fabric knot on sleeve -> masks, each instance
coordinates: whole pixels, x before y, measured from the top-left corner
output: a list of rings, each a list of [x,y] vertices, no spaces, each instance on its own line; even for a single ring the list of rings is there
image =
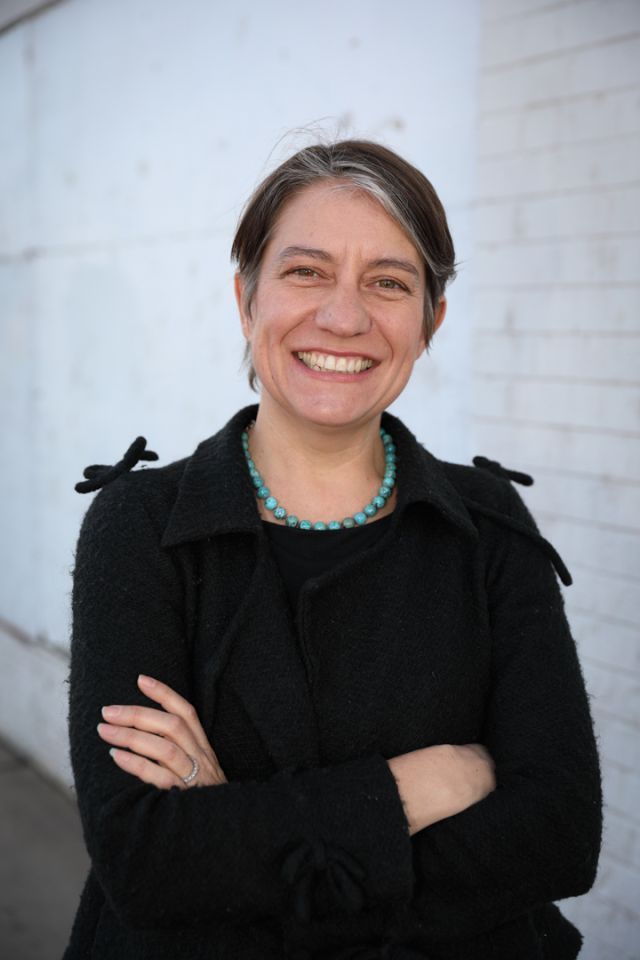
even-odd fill
[[[158,459],[158,454],[150,450],[146,450],[146,439],[140,435],[129,447],[121,460],[114,465],[92,465],[85,468],[83,475],[86,479],[76,484],[74,489],[79,493],[88,493],[98,490],[114,480],[123,473],[128,472],[140,461],[154,461]]]
[[[350,854],[338,847],[320,840],[310,841],[303,840],[286,854],[281,869],[281,877],[292,889],[292,905],[294,914],[299,921],[307,923],[312,919],[323,917],[336,910],[351,914],[361,911],[365,902],[361,882],[365,876],[365,870]]]
[[[492,460],[482,456],[475,456],[473,459],[474,466],[487,470],[495,475],[526,486],[531,486],[534,482],[533,478],[528,474],[508,469],[504,467],[497,461]]]

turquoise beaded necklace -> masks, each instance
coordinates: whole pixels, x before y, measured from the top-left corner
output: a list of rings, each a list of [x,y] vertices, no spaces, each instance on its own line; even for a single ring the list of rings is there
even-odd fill
[[[396,448],[391,435],[381,428],[380,435],[384,446],[385,462],[385,475],[377,493],[360,511],[351,516],[344,518],[341,522],[336,520],[311,522],[289,513],[270,492],[251,457],[249,446],[249,431],[255,422],[253,420],[241,435],[243,450],[253,485],[256,489],[257,498],[263,502],[266,509],[272,512],[276,519],[285,521],[286,525],[292,528],[320,531],[354,528],[363,525],[381,509],[385,506],[396,482]]]

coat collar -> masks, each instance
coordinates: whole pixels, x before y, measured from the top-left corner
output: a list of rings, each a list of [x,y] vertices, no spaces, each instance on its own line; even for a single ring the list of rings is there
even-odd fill
[[[231,532],[260,532],[262,527],[239,436],[250,421],[256,418],[258,405],[251,405],[237,412],[218,433],[200,443],[193,454],[187,458],[177,493],[161,543],[165,547]],[[469,536],[477,538],[477,530],[458,492],[448,479],[440,462],[417,442],[415,437],[398,418],[384,412],[381,424],[393,437],[396,444],[399,464],[398,509],[402,510],[412,503],[424,502],[434,507],[443,517]]]

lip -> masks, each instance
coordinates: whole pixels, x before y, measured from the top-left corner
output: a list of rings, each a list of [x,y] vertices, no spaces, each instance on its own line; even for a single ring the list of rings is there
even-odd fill
[[[293,351],[291,356],[297,366],[305,375],[325,382],[342,383],[353,383],[364,382],[377,368],[379,362],[369,355],[362,353],[353,353],[321,350],[315,348]],[[330,354],[339,357],[365,358],[372,361],[372,366],[365,370],[356,373],[329,371],[320,371],[311,369],[297,356],[298,352],[312,352]]]
[[[356,358],[363,358],[371,361],[375,364],[380,363],[377,359],[371,355],[363,352],[347,351],[338,351],[315,346],[311,347],[301,347],[295,348],[292,352],[296,358],[298,353],[310,353],[314,352],[329,355],[333,355],[337,357]]]

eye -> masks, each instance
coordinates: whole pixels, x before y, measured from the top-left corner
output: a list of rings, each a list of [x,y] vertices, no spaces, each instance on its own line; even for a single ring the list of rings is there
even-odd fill
[[[298,276],[305,278],[318,276],[317,271],[312,268],[308,267],[298,267],[292,269],[288,271],[288,274]]]
[[[382,289],[389,290],[402,290],[406,291],[407,287],[400,282],[392,278],[382,278],[376,282]]]

